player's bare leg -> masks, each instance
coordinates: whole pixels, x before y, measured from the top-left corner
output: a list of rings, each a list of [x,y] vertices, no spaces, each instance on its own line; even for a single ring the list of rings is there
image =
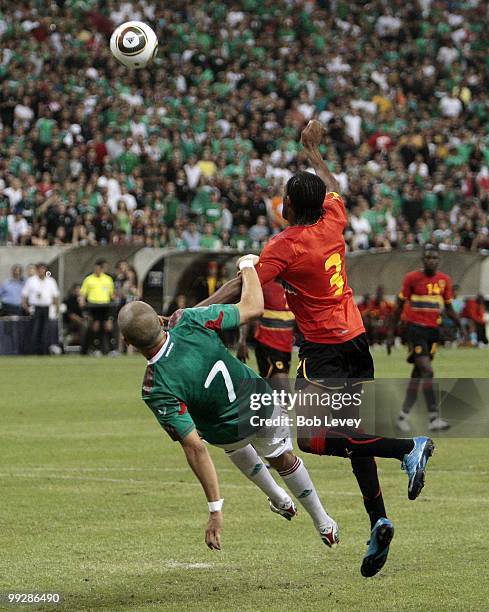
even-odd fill
[[[289,521],[296,515],[296,508],[289,494],[281,487],[276,482],[252,445],[248,445],[235,451],[226,451],[227,455],[236,467],[261,490],[265,493],[270,501],[272,508]]]
[[[333,547],[339,543],[339,533],[338,528],[334,520],[328,515],[321,502],[313,483],[305,466],[302,460],[288,450],[277,457],[267,458],[273,468],[277,470],[287,486],[311,517],[316,528],[323,542],[329,547]]]
[[[429,418],[429,427],[430,431],[445,430],[451,426],[446,421],[440,418],[433,388],[433,378],[434,374],[433,370],[431,357],[427,355],[419,355],[414,358],[414,366],[403,407],[396,423],[398,428],[402,431],[407,433],[412,429],[408,419],[411,409],[416,401],[419,387],[421,386],[425,399]]]

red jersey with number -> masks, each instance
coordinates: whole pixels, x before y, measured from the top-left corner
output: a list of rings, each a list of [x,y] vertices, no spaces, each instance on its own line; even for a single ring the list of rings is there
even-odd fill
[[[452,282],[450,277],[444,273],[438,272],[431,276],[427,276],[422,270],[407,273],[404,279],[401,292],[398,296],[406,301],[403,312],[403,320],[408,322],[427,327],[435,328],[439,326],[441,322],[441,315],[446,303],[451,303],[452,295]]]
[[[343,233],[347,220],[344,202],[336,192],[327,193],[323,206],[324,213],[322,218],[312,225],[290,226],[268,242],[261,253],[257,271],[263,286],[274,278],[280,280],[285,289],[288,305],[295,316],[298,327],[306,340],[317,343],[332,344],[343,343],[354,338],[365,331],[360,313],[353,298],[353,293],[347,282],[345,266],[345,244]]]
[[[267,346],[283,352],[291,352],[293,344],[293,335],[295,323],[295,318],[288,305],[285,294],[284,289],[280,283],[273,281],[263,286],[264,304],[264,311],[263,316],[258,319],[255,334],[255,339]]]

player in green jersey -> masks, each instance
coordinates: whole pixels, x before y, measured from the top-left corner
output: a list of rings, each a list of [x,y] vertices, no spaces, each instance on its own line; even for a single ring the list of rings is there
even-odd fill
[[[170,331],[165,331],[157,314],[149,305],[139,301],[131,302],[122,308],[118,316],[119,327],[127,343],[134,345],[148,360],[143,386],[143,398],[167,433],[182,446],[189,464],[200,482],[207,497],[210,515],[205,533],[206,544],[212,549],[221,549],[222,503],[217,475],[204,441],[225,449],[232,462],[268,496],[271,510],[290,520],[298,512],[288,493],[276,483],[260,457],[264,457],[278,472],[288,487],[310,515],[323,542],[330,547],[338,543],[338,527],[324,509],[302,460],[293,454],[291,432],[280,406],[261,406],[257,412],[251,408],[251,393],[272,391],[256,373],[238,360],[226,349],[217,332],[238,327],[263,313],[263,296],[260,284],[252,263],[241,264],[243,280],[240,303],[233,305],[216,305],[206,308],[192,308],[177,312],[170,322]],[[280,424],[272,426],[264,422],[269,418]]]

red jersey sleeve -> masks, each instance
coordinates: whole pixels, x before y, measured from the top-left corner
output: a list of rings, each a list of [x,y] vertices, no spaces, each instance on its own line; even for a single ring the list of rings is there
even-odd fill
[[[259,262],[256,268],[256,270],[262,286],[275,279],[287,268],[292,258],[294,251],[293,246],[289,242],[285,243],[281,240],[274,239],[267,243],[261,253]]]
[[[409,300],[411,296],[412,292],[412,277],[411,272],[404,277],[402,288],[399,297],[404,300]]]
[[[451,279],[448,275],[445,280],[446,280],[446,282],[443,293],[443,298],[446,304],[447,304],[451,303],[453,295],[452,288],[452,281]]]
[[[326,214],[333,214],[336,219],[345,227],[348,221],[347,216],[346,209],[344,201],[340,195],[336,192],[328,192],[325,197],[323,205],[323,209]]]

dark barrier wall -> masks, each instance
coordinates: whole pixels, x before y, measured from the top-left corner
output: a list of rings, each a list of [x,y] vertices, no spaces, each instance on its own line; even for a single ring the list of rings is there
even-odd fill
[[[389,253],[356,253],[348,256],[347,261],[348,281],[356,294],[373,293],[378,285],[383,285],[386,294],[393,295],[399,292],[402,280],[406,273],[422,267],[421,250]],[[462,294],[471,295],[476,293],[480,290],[481,278],[481,264],[485,257],[476,253],[456,252],[441,252],[440,270],[452,277],[454,284],[459,284]]]
[[[44,249],[28,247],[0,247],[0,280],[7,278],[12,264],[19,263],[23,266],[41,260],[48,262],[63,294],[66,295],[73,283],[79,282],[92,271],[95,259],[106,258],[112,271],[118,259],[127,259],[136,269],[141,287],[149,285],[145,281],[152,270],[158,270],[161,280],[161,286],[152,289],[152,301],[166,308],[178,293],[193,293],[198,278],[204,275],[208,261],[212,259],[225,266],[229,277],[235,273],[233,262],[240,253],[234,251],[222,252],[183,252],[174,250],[127,246],[108,246],[104,247],[49,247]],[[408,272],[421,267],[421,250],[386,253],[359,252],[347,255],[348,280],[356,295],[374,292],[378,285],[383,285],[386,295],[396,295],[399,291],[403,276]],[[440,270],[452,276],[454,283],[459,284],[461,295],[474,295],[480,291],[489,297],[489,256],[476,253],[458,252],[442,252]]]
[[[58,282],[61,292],[66,295],[74,283],[81,283],[84,277],[93,271],[94,264],[97,259],[106,259],[108,263],[108,267],[109,271],[113,271],[117,262],[122,259],[131,261],[140,247],[128,246],[122,246],[118,247],[110,246],[87,246],[85,247],[76,247],[65,252],[60,258],[58,265]]]

